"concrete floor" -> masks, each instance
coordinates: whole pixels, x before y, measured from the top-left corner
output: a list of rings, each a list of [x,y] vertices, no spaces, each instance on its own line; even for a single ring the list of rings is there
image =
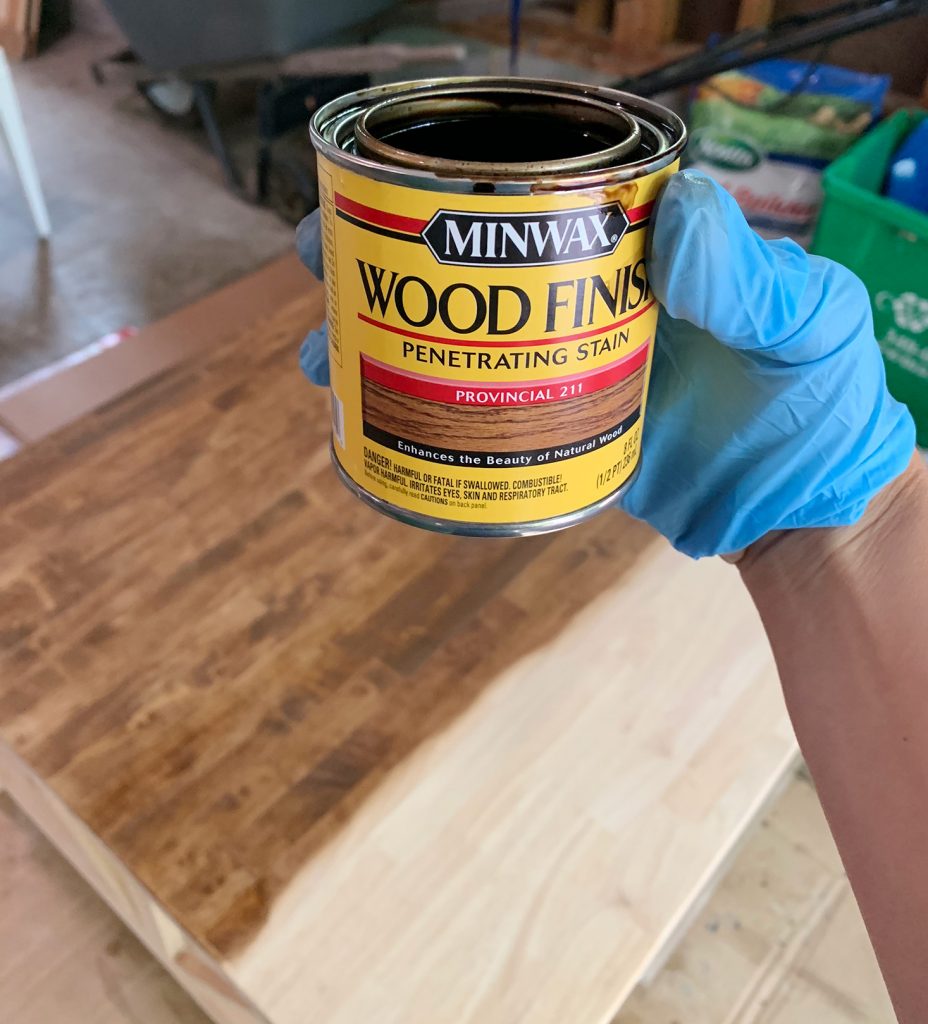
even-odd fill
[[[91,61],[110,54],[124,45],[117,31],[92,0],[76,2],[77,29],[37,59],[13,66],[13,73],[51,215],[54,234],[48,246],[37,243],[28,212],[9,164],[0,157],[0,386],[122,327],[144,325],[244,274],[285,250],[291,244],[292,229],[270,211],[250,206],[228,193],[200,132],[179,130],[162,124],[146,103],[125,85],[97,87],[87,70]]]
[[[115,83],[97,87],[88,71],[91,62],[119,51],[126,43],[98,0],[74,0],[76,30],[36,59],[13,66],[14,77],[50,211],[54,235],[48,246],[36,242],[32,224],[11,168],[0,158],[0,387],[120,328],[145,325],[254,269],[292,245],[292,229],[269,210],[248,205],[228,192],[201,130],[165,125],[130,85]],[[377,76],[378,80],[434,74],[506,73],[508,55],[504,49],[469,40],[467,64],[413,65]],[[386,23],[377,35],[381,40],[425,44],[461,41],[416,16],[414,24],[400,15],[397,26]],[[526,55],[522,73],[554,77],[600,76],[547,58]]]

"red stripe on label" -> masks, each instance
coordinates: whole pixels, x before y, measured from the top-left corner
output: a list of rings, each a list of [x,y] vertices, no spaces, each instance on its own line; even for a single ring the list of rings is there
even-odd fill
[[[513,348],[531,346],[553,345],[600,336],[625,325],[641,316],[654,306],[656,300],[652,299],[644,306],[627,316],[611,324],[582,332],[539,339],[501,341],[477,340],[461,337],[436,336],[385,323],[374,319],[362,313],[357,313],[358,319],[367,324],[406,338],[447,345],[462,347],[503,348]]]
[[[336,192],[334,196],[335,207],[356,218],[374,225],[412,234],[419,234],[430,221],[414,218],[379,210],[360,203]],[[653,202],[626,211],[631,225],[646,219],[652,211]]]
[[[355,201],[339,193],[335,193],[335,207],[357,218],[378,226],[418,235],[427,225],[428,221],[394,214],[378,210]]]
[[[644,220],[649,217],[655,204],[651,202],[626,211],[629,221],[634,224]]]
[[[629,377],[644,365],[648,357],[649,341],[627,356],[600,369],[563,378],[510,384],[489,385],[472,382],[442,380],[409,374],[361,356],[362,378],[400,393],[421,399],[447,404],[485,407],[528,406],[575,399],[601,391]]]

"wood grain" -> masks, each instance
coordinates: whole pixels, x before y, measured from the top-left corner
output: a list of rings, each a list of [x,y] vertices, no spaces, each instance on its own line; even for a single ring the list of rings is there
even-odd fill
[[[674,38],[679,16],[680,0],[615,0],[612,29],[614,44],[619,52],[654,52]]]
[[[0,544],[0,771],[20,804],[219,1023],[484,1024],[600,1022],[613,1013],[789,765],[795,749],[761,627],[731,567],[680,558],[643,526],[611,513],[554,537],[492,542],[436,536],[398,525],[368,510],[337,483],[328,459],[326,395],[303,382],[295,359],[301,337],[321,316],[321,288],[262,314],[208,355],[167,370],[0,467]]]
[[[41,0],[0,0],[0,46],[12,60],[18,60],[33,53],[37,37]]]
[[[58,848],[66,853],[74,867],[201,1006],[214,1020],[228,1024],[266,1024],[263,1016],[183,927],[169,917],[127,868],[43,782],[30,772],[8,747],[0,745],[0,779],[9,795],[27,810],[33,821]]]
[[[612,0],[577,0],[574,10],[574,22],[578,28],[595,32],[607,28],[612,8]]]
[[[701,47],[698,43],[675,39],[655,49],[617,44],[614,32],[584,29],[577,26],[572,12],[530,6],[524,11],[521,38],[522,53],[538,55],[615,77],[641,74],[658,65],[690,55]],[[490,14],[465,20],[461,18],[449,23],[449,28],[459,35],[475,38],[508,48],[509,34],[509,19],[507,14]],[[681,7],[683,11],[691,14],[690,7]]]
[[[465,451],[491,451],[512,452],[532,450],[577,442],[613,428],[641,406],[646,368],[642,367],[624,380],[590,395],[543,404],[494,408],[447,404],[405,395],[370,380],[362,380],[362,404],[364,420],[389,433],[420,444]]]
[[[295,253],[286,254],[239,281],[216,290],[193,305],[147,325],[117,346],[104,348],[90,358],[58,368],[50,377],[44,370],[0,389],[0,422],[25,443],[40,440],[104,404],[116,400],[132,387],[146,383],[158,374],[238,334],[258,308],[271,309],[278,303],[289,302],[306,284],[306,272]]]
[[[792,1024],[895,1024],[894,1016],[866,934],[813,788],[801,774],[763,819],[752,828],[733,865],[653,985],[640,986],[611,1024]],[[203,1016],[23,816],[0,798],[0,976],[0,1004],[17,1024],[207,1024]]]
[[[7,797],[0,796],[0,969],[0,1005],[9,1024],[209,1024],[208,1018],[163,970],[87,884],[73,870]]]
[[[658,978],[635,993],[612,1024],[652,1024],[676,1021],[686,1024],[893,1024],[896,1020],[868,938],[813,786],[801,772],[744,844],[732,868]]]
[[[763,27],[770,23],[773,16],[775,4],[773,0],[740,0],[736,24],[738,30]]]

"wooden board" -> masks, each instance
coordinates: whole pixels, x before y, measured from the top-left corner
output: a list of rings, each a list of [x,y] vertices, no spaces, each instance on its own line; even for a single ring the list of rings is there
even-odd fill
[[[655,983],[637,990],[612,1024],[649,1024],[677,1020],[692,1024],[894,1024],[895,1019],[873,953],[815,794],[807,780],[794,776],[787,792],[754,827],[727,874]],[[17,1024],[207,1024],[203,1016],[21,814],[0,798],[0,989],[0,1005]]]
[[[570,14],[542,8],[527,10],[522,19],[521,46],[523,51],[592,70],[602,76],[617,77],[642,73],[662,64],[691,54],[699,48],[699,44],[675,40],[662,44],[635,45],[632,39],[627,47],[618,47],[613,32],[587,28]],[[452,21],[447,26],[459,35],[474,37],[501,47],[508,47],[510,28],[508,15],[486,15],[468,20]],[[650,25],[657,26],[660,21],[651,19]]]
[[[775,4],[774,0],[741,0],[738,13],[736,26],[738,30],[763,27],[770,23],[773,16]]]
[[[732,867],[653,985],[637,990],[611,1024],[660,1024],[674,1020],[691,1024],[889,1024],[896,1022],[868,940],[812,786],[802,777],[792,777],[788,790],[751,830]],[[0,991],[0,1004],[17,1024],[206,1024],[206,1019],[23,816],[0,798]]]
[[[656,1024],[673,1020],[694,1024],[894,1024],[895,1018],[872,950],[815,794],[807,780],[799,775],[762,821],[758,821],[725,877],[655,982],[636,991],[612,1024]],[[205,1018],[26,820],[0,798],[0,969],[0,1004],[16,1024],[206,1024]]]
[[[6,797],[0,796],[0,979],[0,1001],[4,1021],[14,1024],[209,1024],[207,1017],[162,969],[100,900]]]
[[[0,46],[7,54],[10,59],[19,60],[26,56],[34,55],[38,37],[41,8],[41,0],[0,0]]]
[[[238,333],[255,313],[289,301],[305,287],[307,273],[294,253],[287,253],[235,283],[225,286],[186,308],[142,328],[115,346],[96,342],[50,366],[42,368],[0,389],[0,423],[22,442],[36,442],[89,412],[118,399],[123,393]]]
[[[612,27],[614,43],[618,51],[635,52],[645,51],[652,54],[674,38],[679,16],[679,0],[615,0]]]
[[[868,938],[814,789],[801,772],[744,844],[732,868],[652,986],[639,988],[612,1024],[652,1024],[675,1021],[698,1024],[895,1024],[896,1020]]]
[[[326,396],[302,381],[295,365],[299,339],[322,314],[318,287],[270,312],[209,355],[175,367],[0,466],[2,564],[0,573],[0,782],[200,1003],[220,1024],[360,1024],[605,1022],[676,933],[677,926],[793,760],[795,749],[762,630],[731,566],[679,557],[646,528],[612,512],[562,534],[510,542],[443,538],[401,526],[369,511],[337,484],[328,462]]]
[[[612,10],[612,0],[577,0],[574,11],[574,22],[579,29],[594,32],[605,29],[609,21]]]

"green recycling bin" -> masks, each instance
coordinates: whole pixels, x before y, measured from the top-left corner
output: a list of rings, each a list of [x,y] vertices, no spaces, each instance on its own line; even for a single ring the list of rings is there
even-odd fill
[[[916,421],[919,446],[928,447],[928,216],[880,194],[893,153],[911,129],[928,115],[926,111],[902,110],[876,127],[827,168],[823,176],[824,200],[811,251],[840,262],[856,273],[865,283],[872,302],[876,336],[884,356],[889,389],[896,398],[908,405]]]

